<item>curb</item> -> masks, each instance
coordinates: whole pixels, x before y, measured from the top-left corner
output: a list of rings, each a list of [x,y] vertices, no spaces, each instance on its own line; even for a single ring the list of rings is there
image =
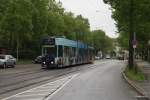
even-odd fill
[[[122,72],[123,77],[128,84],[134,89],[135,89],[136,92],[141,96],[147,97],[146,92],[143,90],[145,89],[143,89],[138,85],[127,78],[124,72]]]
[[[150,100],[150,99],[147,95],[144,89],[137,84],[132,81],[129,79],[128,78],[125,74],[123,69],[122,74],[122,75],[125,81],[137,92],[140,96],[135,97],[138,98],[140,98],[144,100]]]

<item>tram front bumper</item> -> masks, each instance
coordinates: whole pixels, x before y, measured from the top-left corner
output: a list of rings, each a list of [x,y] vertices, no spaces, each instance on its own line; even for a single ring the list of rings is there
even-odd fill
[[[42,68],[54,68],[58,66],[53,62],[48,63],[44,62],[42,62]]]

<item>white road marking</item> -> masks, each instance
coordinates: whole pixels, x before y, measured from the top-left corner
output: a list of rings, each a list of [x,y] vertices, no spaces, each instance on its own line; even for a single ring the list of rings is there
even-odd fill
[[[75,78],[78,74],[76,74],[73,76],[65,83],[58,89],[53,93],[45,99],[43,100],[48,100],[52,98],[55,94],[65,87],[71,80]]]
[[[49,99],[59,91],[66,85],[74,78],[79,74],[75,74],[75,75],[68,76],[64,78],[57,80],[53,82],[52,82],[39,86],[35,88],[30,89],[26,91],[19,93],[3,99],[1,100],[47,100]]]

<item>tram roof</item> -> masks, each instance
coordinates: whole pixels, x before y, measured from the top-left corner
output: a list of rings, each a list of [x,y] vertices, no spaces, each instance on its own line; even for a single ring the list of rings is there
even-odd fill
[[[60,45],[73,47],[84,48],[89,48],[89,46],[88,45],[78,41],[75,41],[64,38],[55,38],[55,41],[56,45]]]

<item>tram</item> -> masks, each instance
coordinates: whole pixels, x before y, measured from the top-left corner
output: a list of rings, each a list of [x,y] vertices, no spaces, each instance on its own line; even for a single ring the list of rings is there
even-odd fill
[[[62,37],[47,37],[42,40],[42,67],[45,68],[51,68],[55,67],[57,68],[69,66],[74,65],[84,64],[89,63],[93,63],[94,57],[93,59],[93,54],[94,48],[85,44],[82,42],[70,40]]]

